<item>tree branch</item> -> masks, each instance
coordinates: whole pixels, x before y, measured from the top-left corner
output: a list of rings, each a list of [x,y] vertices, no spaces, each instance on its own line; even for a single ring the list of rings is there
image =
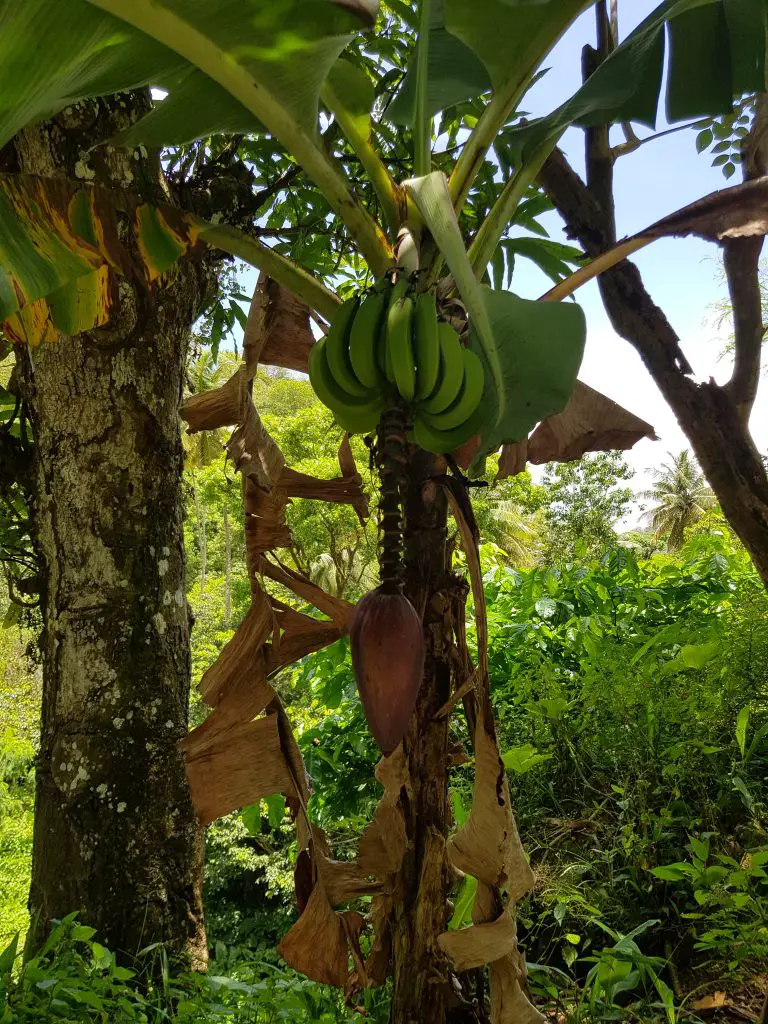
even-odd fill
[[[679,338],[661,309],[656,306],[644,285],[637,267],[631,261],[625,260],[601,276],[598,281],[609,318],[617,333],[636,347],[654,377],[674,373],[690,374],[693,370],[679,346]],[[576,239],[593,259],[612,246],[612,239],[603,208],[578,175],[572,170],[561,149],[557,148],[544,165],[538,179],[544,191],[564,218],[568,237]]]
[[[605,228],[612,246],[616,240],[615,212],[613,198],[613,172],[614,158],[610,144],[610,124],[602,124],[585,130],[585,161],[588,188],[603,210],[605,221]],[[598,0],[595,9],[597,50],[586,44],[582,51],[582,75],[585,82],[608,57],[616,45],[612,22],[608,10],[606,0]]]
[[[733,373],[725,389],[737,407],[741,420],[747,424],[757,393],[760,376],[761,356],[764,331],[759,276],[759,260],[763,245],[764,237],[728,238],[724,243],[724,265],[733,312],[735,357]],[[768,96],[763,92],[758,98],[752,127],[742,146],[742,164],[744,181],[751,181],[763,176],[768,168]]]
[[[636,266],[626,259],[597,278],[606,311],[616,332],[634,346],[683,429],[732,527],[745,545],[767,588],[768,584],[768,476],[750,434],[728,393],[713,382],[698,384],[685,375],[693,372],[679,346],[679,339],[662,310],[657,307],[647,291]],[[569,235],[578,239],[593,258],[610,246],[602,207],[568,163],[561,151],[556,150],[541,170],[539,182],[565,220]]]

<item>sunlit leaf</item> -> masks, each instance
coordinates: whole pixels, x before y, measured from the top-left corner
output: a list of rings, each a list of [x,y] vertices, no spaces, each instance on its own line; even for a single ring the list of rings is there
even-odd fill
[[[169,94],[154,111],[120,136],[121,144],[149,143],[154,145],[197,138],[219,131],[252,130],[262,124],[303,166],[350,229],[368,260],[380,271],[388,261],[388,244],[370,216],[357,203],[344,176],[317,141],[319,91],[331,66],[357,31],[374,23],[378,0],[318,0],[308,5],[302,0],[222,0],[214,5],[204,0],[67,0],[67,4],[43,0],[5,0],[0,35],[0,147],[29,122],[48,118],[79,99],[115,93],[144,85],[162,86]]]
[[[538,765],[552,759],[553,754],[540,754],[532,744],[524,744],[509,749],[501,755],[505,767],[516,774],[524,774],[531,770]]]
[[[655,127],[667,57],[666,118],[672,122],[731,111],[734,98],[764,88],[766,30],[768,26],[768,11],[761,0],[664,0],[596,70],[574,96],[552,114],[513,133],[518,146],[532,148],[548,135],[555,137],[571,124],[586,126],[622,121],[634,121]]]
[[[59,179],[7,174],[0,176],[0,322],[10,341],[35,345],[106,324],[116,299],[118,277],[141,281],[149,287],[170,270],[181,257],[201,252],[204,242],[231,251],[264,270],[316,308],[325,307],[324,315],[333,315],[337,299],[312,277],[237,229],[214,225],[171,206],[152,206],[118,192]],[[131,227],[134,246],[119,234],[118,224]]]

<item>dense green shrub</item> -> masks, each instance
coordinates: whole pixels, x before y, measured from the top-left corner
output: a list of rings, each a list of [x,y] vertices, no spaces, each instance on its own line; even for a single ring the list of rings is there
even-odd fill
[[[275,1024],[285,1020],[298,1024],[341,1024],[361,1018],[353,1008],[345,1009],[340,992],[312,983],[279,965],[276,955],[265,950],[245,950],[218,945],[207,976],[176,970],[161,946],[149,947],[138,954],[130,968],[117,963],[114,955],[95,940],[94,930],[78,923],[74,914],[57,923],[43,948],[21,965],[16,940],[0,952],[0,1024],[36,1024],[40,1022],[108,1022],[112,1024],[213,1024],[222,1020],[235,1024]],[[386,1017],[380,994],[367,993],[364,1008],[367,1020],[383,1024]]]

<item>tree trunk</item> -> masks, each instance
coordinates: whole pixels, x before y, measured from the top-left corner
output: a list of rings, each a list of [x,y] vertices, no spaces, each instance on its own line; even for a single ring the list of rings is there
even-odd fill
[[[178,418],[187,341],[192,323],[200,311],[207,282],[204,268],[187,263],[164,285],[147,290],[121,284],[119,307],[107,326],[30,352],[20,352],[22,382],[36,441],[33,520],[35,540],[43,565],[43,710],[35,811],[29,947],[36,947],[52,920],[74,910],[119,954],[132,954],[148,943],[160,940],[198,965],[206,960],[201,898],[201,835],[196,825],[177,741],[186,733],[190,667],[188,610],[185,598],[181,479],[183,459]],[[74,161],[83,162],[95,140],[127,125],[148,100],[142,92],[70,108],[55,122],[29,129],[15,140],[16,168],[24,172],[75,176]],[[104,148],[92,158],[96,183],[125,187],[140,175],[160,180],[157,160]]]
[[[448,716],[436,721],[435,714],[450,696],[452,641],[450,556],[447,544],[447,503],[441,487],[432,479],[438,471],[435,456],[417,450],[410,461],[405,499],[406,594],[424,619],[426,654],[424,678],[405,743],[412,790],[402,804],[409,844],[402,870],[400,898],[395,901],[392,920],[394,977],[391,1024],[444,1024],[449,993],[447,962],[436,941],[448,921],[447,900],[450,878],[445,852],[448,823]]]

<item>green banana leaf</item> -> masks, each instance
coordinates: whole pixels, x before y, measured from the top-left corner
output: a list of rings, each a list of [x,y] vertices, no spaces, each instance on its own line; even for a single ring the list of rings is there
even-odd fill
[[[457,38],[479,58],[489,74],[494,91],[506,92],[511,81],[527,82],[545,56],[577,15],[592,4],[593,0],[473,0],[444,0],[445,29]]]
[[[254,115],[181,53],[186,48],[210,63],[210,70],[229,61],[246,71],[255,95],[264,90],[309,134],[316,130],[319,90],[329,69],[357,30],[372,23],[378,5],[320,0],[309,5],[302,0],[144,0],[4,0],[0,7],[0,146],[27,123],[47,118],[82,97],[104,95],[149,84],[172,90],[167,99],[148,117],[146,130],[135,126],[135,139],[144,142],[186,141],[216,131],[253,128]],[[173,129],[174,139],[165,138],[153,124]]]
[[[234,228],[211,224],[171,206],[150,206],[135,197],[75,182],[24,175],[2,174],[0,178],[0,322],[9,341],[35,345],[106,324],[117,297],[117,283],[121,276],[150,287],[171,270],[180,258],[199,255],[207,244],[237,255],[267,272],[324,315],[332,316],[339,301],[319,282],[281,256]],[[139,261],[119,233],[120,223],[130,224]]]
[[[430,115],[491,90],[491,78],[479,58],[459,39],[445,29],[444,0],[432,0],[430,15],[426,111]],[[392,122],[413,127],[415,119],[417,61],[410,61],[406,75],[393,101],[386,110],[386,118]]]
[[[332,100],[333,110],[342,108],[347,119],[357,135],[370,142],[371,132],[371,115],[375,100],[375,91],[373,82],[362,68],[343,58],[336,61],[329,73],[323,87],[322,97]]]
[[[482,402],[487,414],[480,431],[480,447],[475,457],[475,465],[503,444],[522,440],[539,421],[564,409],[574,388],[586,338],[586,324],[582,310],[574,303],[555,303],[526,300],[506,291],[490,288],[478,282],[465,249],[445,177],[440,171],[405,182],[404,187],[415,204],[447,263],[469,317],[471,347],[482,360],[485,371],[485,390]]]
[[[332,208],[340,215],[376,273],[389,264],[391,251],[380,229],[351,193],[348,181],[320,144],[317,129],[320,88],[327,74],[356,31],[374,24],[379,0],[185,0],[0,0],[0,147],[28,123],[50,117],[76,101],[150,84],[169,90],[166,99],[119,138],[120,144],[162,144],[207,136],[214,131],[265,128],[292,154],[324,193]]]
[[[570,125],[591,126],[612,122],[635,122],[655,127],[666,63],[666,116],[670,122],[730,112],[735,97],[765,89],[765,56],[768,33],[768,6],[764,0],[666,0],[639,25],[568,101],[546,118],[540,119],[507,135],[519,151],[529,152],[545,138],[557,136]]]
[[[513,96],[523,89],[544,57],[577,14],[594,0],[437,0],[433,0],[430,22],[429,44],[427,110],[430,115],[490,90]],[[402,86],[387,112],[387,117],[396,123],[413,125],[415,105],[415,61],[411,63]]]

